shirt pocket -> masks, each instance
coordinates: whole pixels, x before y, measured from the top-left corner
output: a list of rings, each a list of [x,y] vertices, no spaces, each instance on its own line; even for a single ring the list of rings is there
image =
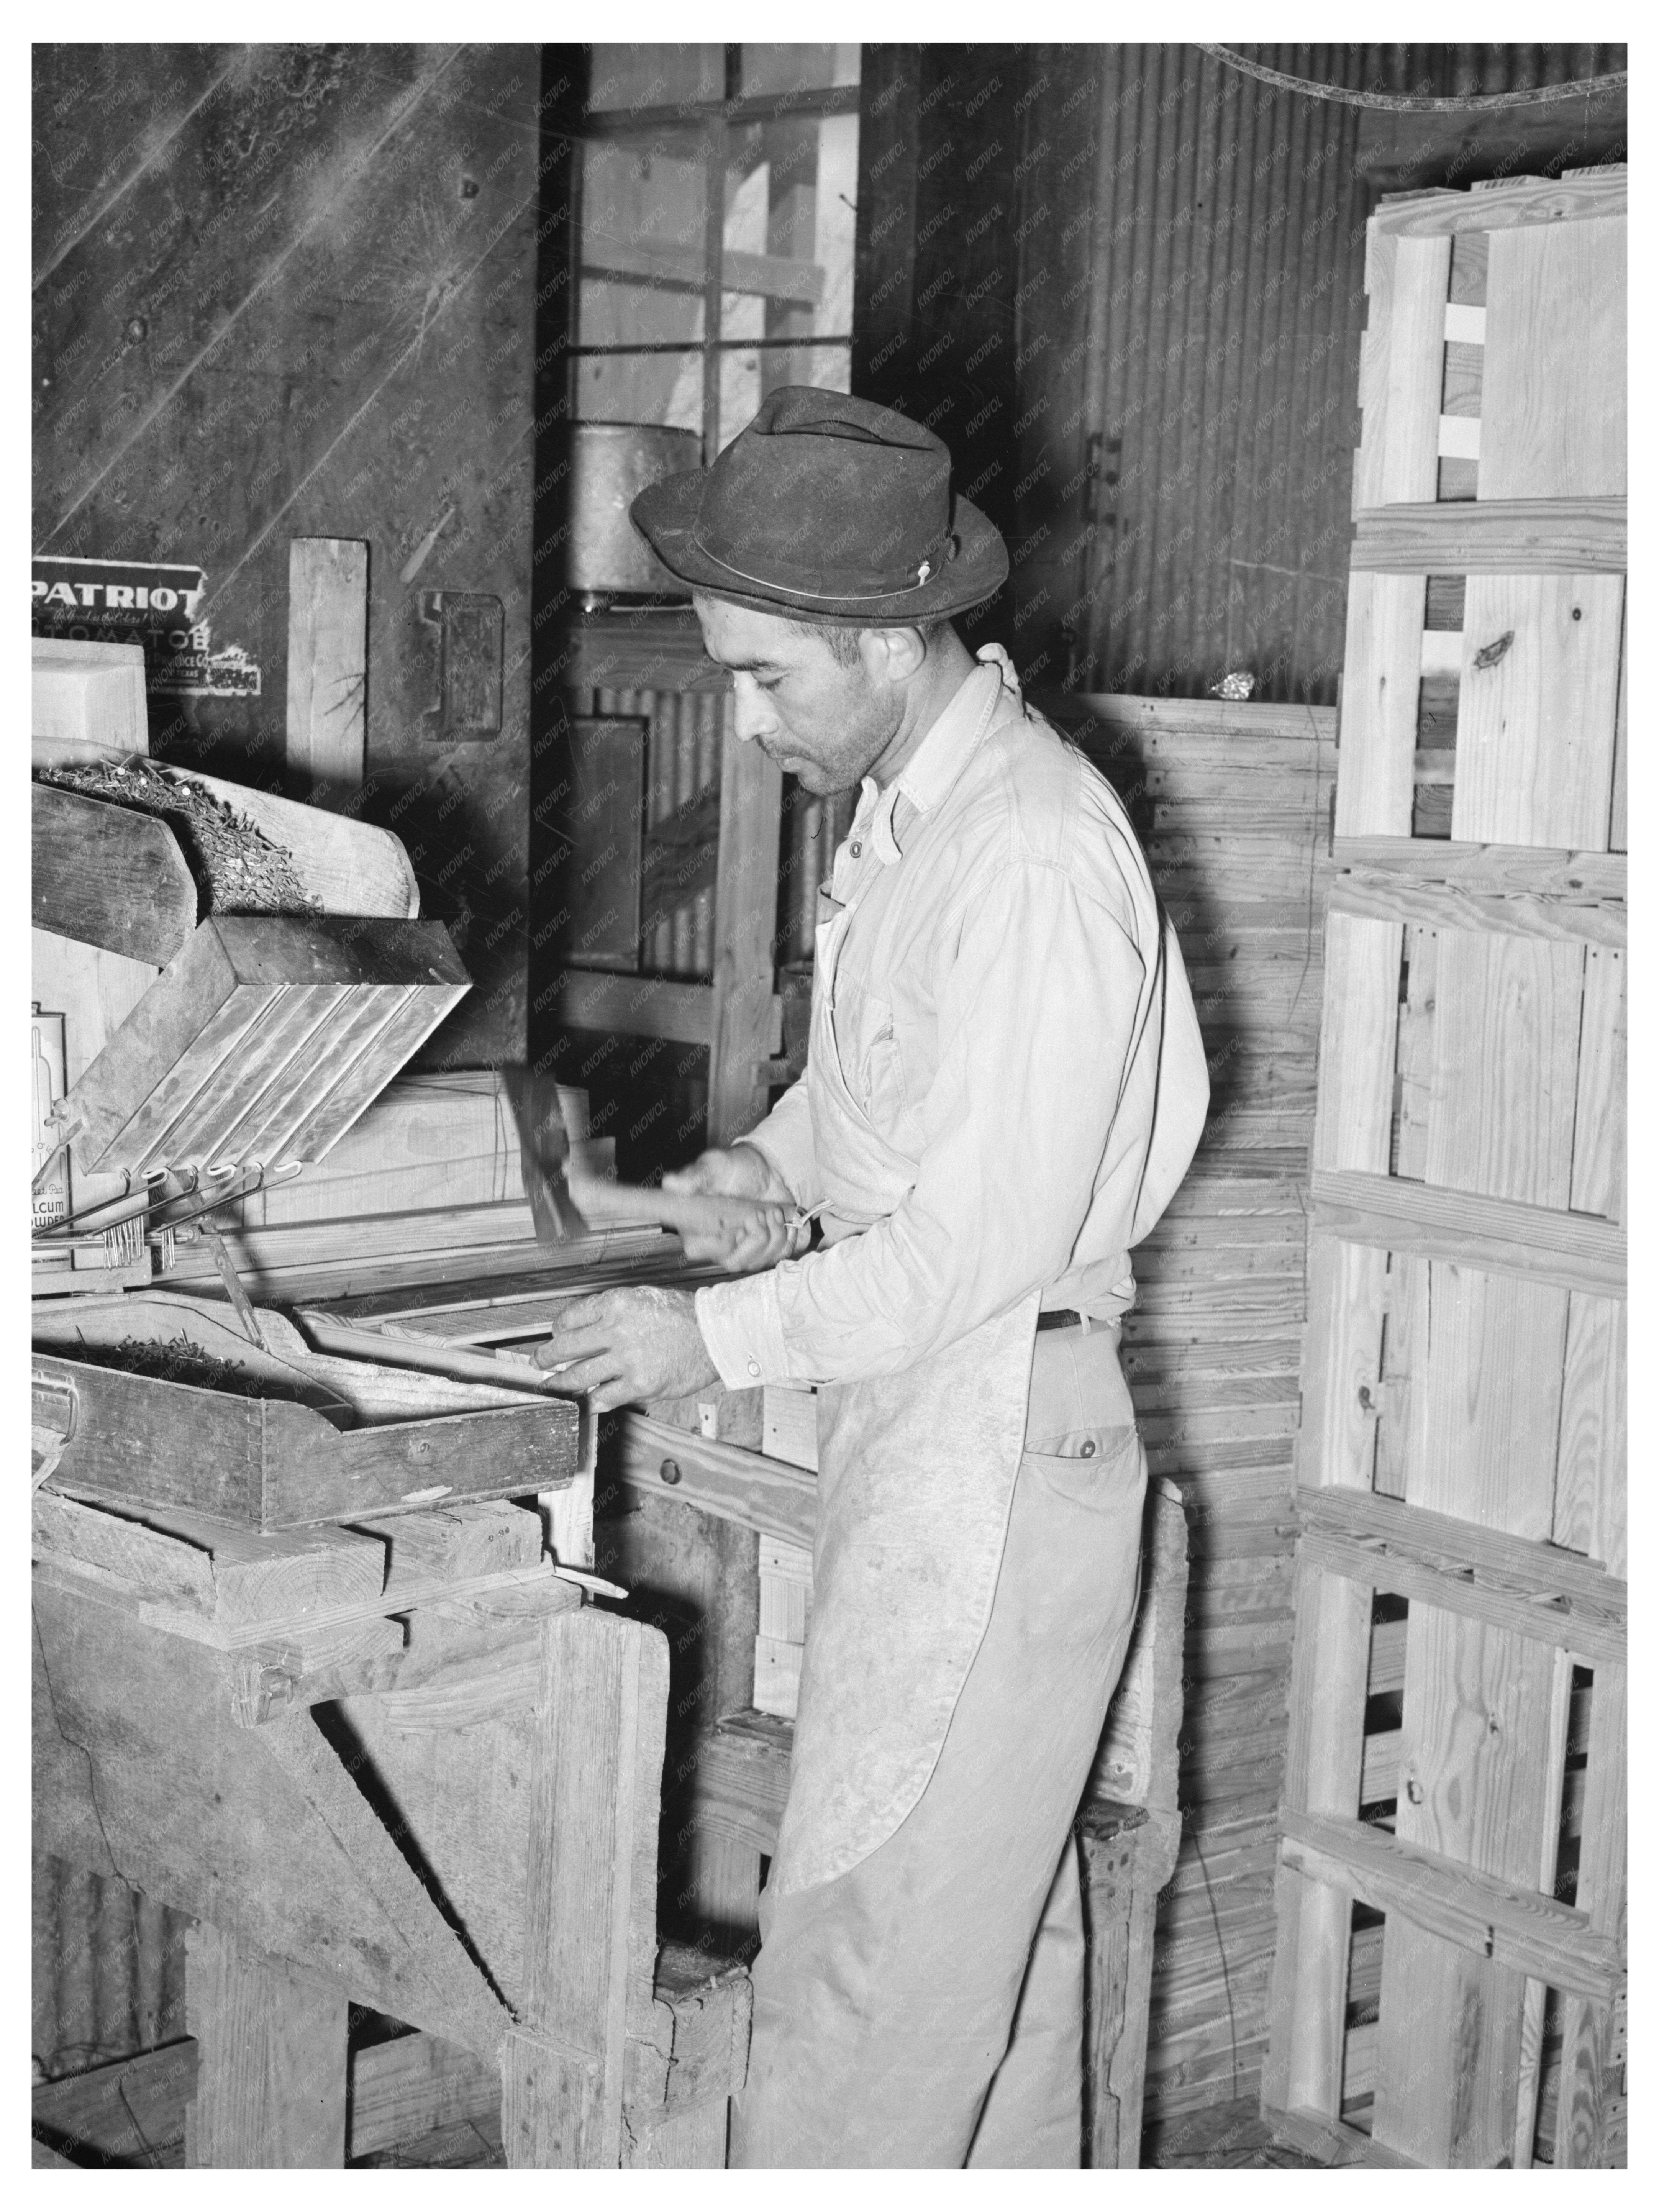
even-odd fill
[[[878,1128],[890,1132],[905,1111],[907,1098],[903,1066],[890,1002],[843,972],[837,975],[831,1014],[836,1053],[843,1080],[856,1105]]]

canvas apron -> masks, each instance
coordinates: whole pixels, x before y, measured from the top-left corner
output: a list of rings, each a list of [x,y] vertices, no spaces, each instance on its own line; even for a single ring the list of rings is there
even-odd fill
[[[989,1620],[1024,1436],[1038,1291],[892,1376],[821,1388],[818,1395],[818,1513],[813,1554],[813,1611],[800,1683],[791,1785],[769,1882],[780,1895],[842,1875],[890,1838],[916,1802],[933,1773],[961,1690]],[[832,1238],[870,1226],[896,1211],[915,1182],[915,1164],[883,1139],[853,1095],[838,1056],[833,1017],[837,965],[860,896],[842,906],[821,890],[810,1053],[813,1139]]]

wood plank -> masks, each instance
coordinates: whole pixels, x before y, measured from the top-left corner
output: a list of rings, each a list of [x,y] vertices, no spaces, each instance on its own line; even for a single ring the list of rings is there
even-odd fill
[[[194,2097],[186,2107],[185,2165],[191,2169],[338,2168],[345,2162],[347,2093],[347,2001],[340,1986],[251,1948],[203,1921],[186,1931],[185,2017],[198,2054]]]
[[[1605,845],[1610,818],[1624,584],[1621,576],[1477,575],[1468,579],[1459,697],[1451,836],[1526,842],[1528,830],[1544,831],[1553,842],[1594,849]]]
[[[1348,562],[1352,571],[1449,575],[1488,573],[1522,574],[1624,572],[1627,565],[1626,500],[1622,496],[1504,498],[1493,495],[1472,502],[1418,501],[1364,510],[1357,515]]]
[[[656,1844],[669,1674],[665,1638],[641,1624],[585,1608],[544,1625],[535,1759],[531,1775],[521,2025],[509,2034],[503,2058],[503,2140],[510,2165],[614,2168],[620,2165],[628,2033],[649,2033],[656,1939]]]
[[[633,1410],[624,1410],[618,1419],[617,1479],[647,1495],[662,1495],[665,1484],[676,1498],[787,1542],[811,1548],[816,1527],[817,1479],[813,1474],[756,1452],[702,1438]]]
[[[1479,1872],[1456,1858],[1402,1840],[1359,1820],[1316,1816],[1286,1809],[1282,1856],[1285,1864],[1310,1878],[1334,1886],[1391,1917],[1403,1918],[1458,1948],[1518,1973],[1535,1975],[1551,1985],[1610,2002],[1623,1970],[1617,1943],[1594,1928],[1589,1915],[1530,1888]]]
[[[1330,1488],[1298,1491],[1297,1505],[1304,1524],[1301,1555],[1322,1571],[1347,1577],[1596,1660],[1622,1662],[1626,1644],[1627,1585],[1579,1555],[1389,1498]],[[1370,1691],[1384,1686],[1373,1678]]]
[[[31,640],[31,750],[33,767],[71,765],[102,759],[121,759],[149,753],[143,654],[142,644],[37,636]]]
[[[1627,1235],[1621,1225],[1588,1216],[1382,1175],[1316,1171],[1311,1179],[1315,1231],[1345,1241],[1419,1257],[1456,1262],[1460,1267],[1536,1284],[1553,1285],[1614,1300],[1624,1297],[1627,1276]]]
[[[1359,868],[1337,876],[1330,889],[1328,910],[1404,922],[1431,929],[1469,929],[1499,934],[1529,935],[1622,949],[1628,939],[1628,912],[1623,902],[1534,896],[1527,893],[1475,894],[1450,884],[1389,871]]]
[[[195,883],[173,832],[165,823],[129,809],[36,781],[31,787],[31,884],[33,925],[160,968],[172,959],[197,926],[198,896]]]
[[[1609,165],[1557,179],[1527,179],[1474,193],[1458,189],[1385,196],[1368,228],[1377,235],[1402,238],[1448,237],[1467,231],[1495,233],[1537,225],[1567,224],[1621,215],[1627,205],[1626,172],[1623,165]]]
[[[1590,904],[1627,900],[1627,857],[1622,853],[1555,849],[1541,846],[1382,836],[1337,837],[1332,848],[1336,868],[1430,884],[1442,884],[1471,896],[1533,896]]]
[[[1489,248],[1480,500],[1617,498],[1626,490],[1626,225],[1621,213],[1599,220],[1505,228],[1493,232]]]
[[[1395,237],[1375,224],[1367,231],[1365,277],[1369,313],[1360,364],[1361,439],[1354,471],[1354,511],[1433,499],[1450,250],[1449,239],[1434,236]]]
[[[770,1091],[757,1065],[781,1048],[781,1002],[774,994],[773,946],[775,936],[782,772],[758,745],[738,738],[729,707],[723,711],[719,854],[715,901],[708,1132],[711,1145],[727,1146],[764,1118]]]
[[[1268,2106],[1264,2096],[1263,2114],[1275,2138],[1334,2167],[1354,2166],[1393,2170],[1419,2170],[1419,2162],[1392,2150],[1358,2129],[1308,2110],[1286,2111]]]
[[[1335,835],[1405,837],[1410,833],[1419,689],[1424,672],[1425,580],[1422,576],[1358,573],[1350,579],[1342,693],[1343,772],[1337,783]]]
[[[655,1037],[678,1043],[709,1045],[714,1023],[714,994],[710,985],[672,981],[659,977],[623,976],[568,968],[558,981],[557,1019],[563,1028]]]
[[[313,805],[347,810],[363,783],[367,692],[368,545],[357,540],[299,537],[289,546],[286,765]]]

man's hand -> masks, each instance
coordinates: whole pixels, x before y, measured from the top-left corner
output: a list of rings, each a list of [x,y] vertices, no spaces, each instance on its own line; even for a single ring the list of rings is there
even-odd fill
[[[535,1350],[534,1359],[539,1367],[559,1369],[561,1386],[588,1398],[599,1413],[647,1399],[685,1396],[719,1379],[697,1324],[692,1292],[642,1286],[606,1291],[568,1301],[550,1338]]]
[[[685,1229],[680,1232],[688,1259],[718,1264],[731,1274],[753,1273],[771,1267],[804,1249],[810,1232],[787,1225],[794,1207],[793,1194],[759,1148],[739,1142],[732,1147],[708,1150],[690,1168],[663,1176],[664,1189],[680,1194],[734,1196],[760,1200],[786,1211],[760,1216],[733,1236],[720,1237]]]

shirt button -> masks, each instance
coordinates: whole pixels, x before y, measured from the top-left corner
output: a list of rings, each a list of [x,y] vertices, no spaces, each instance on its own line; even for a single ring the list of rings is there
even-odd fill
[[[863,848],[860,842],[854,842],[849,848],[851,857],[856,860],[861,858]]]
[[[748,1371],[753,1376],[758,1377],[762,1371],[760,1363],[751,1357],[747,1363]]]
[[[1094,1440],[1085,1440],[1080,1449],[1080,1455],[1084,1457],[1093,1456],[1096,1451],[1096,1445]]]

